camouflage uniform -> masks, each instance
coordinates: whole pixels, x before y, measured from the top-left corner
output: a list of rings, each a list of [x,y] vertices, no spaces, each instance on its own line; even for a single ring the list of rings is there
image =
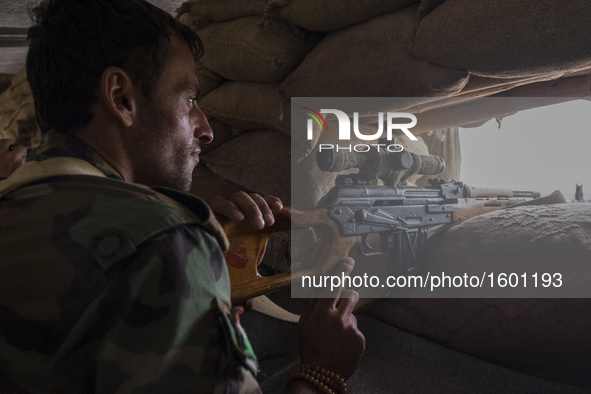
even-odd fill
[[[163,392],[246,393],[261,392],[253,376],[257,367],[252,349],[230,305],[230,282],[222,252],[228,242],[208,207],[198,198],[166,189],[154,189],[124,182],[117,172],[95,152],[76,138],[50,132],[48,142],[28,159],[38,161],[63,156],[84,159],[104,173],[106,177],[79,175],[54,176],[19,189],[0,201],[0,380],[8,381],[31,392],[50,393],[154,393]]]

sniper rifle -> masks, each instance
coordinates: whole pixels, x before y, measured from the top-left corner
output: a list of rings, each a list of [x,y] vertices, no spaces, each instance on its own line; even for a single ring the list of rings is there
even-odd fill
[[[264,254],[269,235],[274,232],[313,227],[320,240],[305,274],[297,270],[300,275],[316,274],[321,275],[331,272],[338,262],[347,257],[354,246],[358,246],[358,252],[366,256],[385,255],[388,269],[388,275],[417,275],[422,273],[426,263],[425,249],[428,227],[463,221],[482,214],[540,197],[540,193],[532,191],[516,191],[493,188],[475,188],[454,180],[429,179],[430,186],[406,186],[406,180],[415,174],[434,175],[441,173],[445,167],[443,159],[436,156],[415,154],[404,150],[393,152],[375,146],[368,152],[322,151],[317,154],[317,165],[323,171],[341,171],[359,167],[359,173],[337,176],[334,187],[318,202],[316,209],[302,211],[286,208],[276,214],[276,224],[261,230],[255,230],[249,223],[233,222],[223,227],[230,241],[230,248],[225,254],[231,278],[233,303],[242,303],[251,298],[289,287],[293,279],[290,271],[264,278],[258,274],[258,267]],[[373,234],[379,234],[379,250],[373,250],[367,238]],[[383,181],[384,185],[378,185],[378,179]]]

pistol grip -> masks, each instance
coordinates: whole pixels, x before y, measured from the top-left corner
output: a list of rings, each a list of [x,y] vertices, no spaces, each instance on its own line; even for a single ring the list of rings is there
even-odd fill
[[[290,208],[285,208],[275,214],[275,223],[271,226],[256,230],[249,221],[231,222],[224,226],[224,230],[230,242],[230,247],[224,254],[229,272],[232,290],[232,303],[238,304],[255,297],[290,286],[290,272],[263,278],[258,271],[258,267],[264,255],[270,234],[290,230]]]

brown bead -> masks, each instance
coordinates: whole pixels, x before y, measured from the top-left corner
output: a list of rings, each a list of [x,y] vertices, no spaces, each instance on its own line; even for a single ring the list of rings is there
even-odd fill
[[[329,376],[331,379],[334,378],[335,375],[334,372],[330,372],[330,375]]]

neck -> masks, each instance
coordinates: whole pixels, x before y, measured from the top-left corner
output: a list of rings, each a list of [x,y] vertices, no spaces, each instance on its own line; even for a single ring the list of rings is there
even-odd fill
[[[79,129],[76,134],[78,138],[93,149],[117,171],[126,182],[134,182],[132,166],[125,148],[126,144],[123,137],[124,133],[116,127],[106,124],[100,124],[94,121]]]

